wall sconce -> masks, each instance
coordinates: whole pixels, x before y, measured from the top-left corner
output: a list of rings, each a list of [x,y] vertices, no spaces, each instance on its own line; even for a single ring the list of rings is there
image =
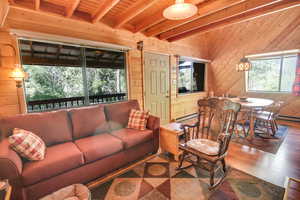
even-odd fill
[[[139,41],[138,43],[137,41],[137,49],[141,51],[143,50],[144,46],[144,42],[143,41]]]
[[[12,72],[11,73],[10,79],[11,78],[13,78],[16,82],[16,86],[17,88],[21,88],[22,86],[22,82],[27,76],[26,72],[24,72],[22,68],[20,66],[16,65],[16,66]]]
[[[21,88],[22,86],[22,82],[26,77],[27,79],[27,73],[25,73],[20,65],[16,64],[16,62],[15,63],[15,67],[11,73],[10,76],[10,78],[14,79],[16,82],[16,86],[17,88]],[[4,44],[4,46],[8,46],[12,48],[14,53],[15,61],[16,61],[16,57],[17,55],[16,50],[14,46],[10,44]]]

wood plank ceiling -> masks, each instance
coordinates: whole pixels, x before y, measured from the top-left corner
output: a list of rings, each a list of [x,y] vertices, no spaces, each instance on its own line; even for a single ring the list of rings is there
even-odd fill
[[[103,23],[117,29],[126,29],[134,33],[140,32],[149,37],[154,37],[171,42],[199,33],[205,32],[228,25],[248,20],[296,6],[300,6],[300,0],[185,0],[198,6],[198,14],[183,20],[168,20],[164,18],[162,14],[164,9],[173,4],[176,0],[66,0],[9,0],[10,6],[34,10],[38,12],[49,12],[63,17],[86,21],[88,23]]]

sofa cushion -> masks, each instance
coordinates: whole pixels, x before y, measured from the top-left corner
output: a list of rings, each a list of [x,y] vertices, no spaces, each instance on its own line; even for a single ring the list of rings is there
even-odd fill
[[[57,111],[41,113],[24,114],[18,115],[11,117],[2,118],[0,121],[0,126],[2,134],[6,137],[12,134],[13,129],[16,128],[23,129],[34,133],[42,139],[45,143],[48,146],[59,143],[67,142],[72,140],[72,135],[71,124],[66,110],[60,110],[62,111]]]
[[[116,103],[110,104],[105,105],[105,113],[111,130],[115,130],[119,129],[124,128],[127,126],[131,109],[135,109],[139,110],[139,105],[137,100],[131,100],[129,101]]]
[[[153,131],[148,129],[142,131],[140,130],[131,129],[127,128],[123,128],[125,129],[120,129],[112,132],[111,134],[119,138],[124,142],[125,146],[125,148],[129,148],[147,141],[151,140],[153,137]]]
[[[107,123],[104,111],[104,105],[96,105],[98,106],[93,106],[87,107],[77,108],[69,110],[70,117],[72,121],[73,132],[73,136],[75,140],[76,139],[84,137],[91,135],[107,132],[108,130],[108,123]]]
[[[130,128],[140,130],[145,130],[148,118],[149,118],[149,111],[143,111],[139,110],[131,109],[130,116],[129,114],[129,119],[127,128]]]
[[[84,163],[83,155],[74,143],[70,142],[56,145],[47,148],[45,159],[41,161],[34,161],[25,163],[23,168],[22,179],[24,185],[30,185],[42,180],[58,175],[62,173],[80,166]]]
[[[34,161],[35,160],[43,160],[45,156],[46,150],[46,146],[42,139],[33,133],[32,132],[21,129],[15,128],[13,131],[13,135],[12,135],[8,137],[8,141],[11,143],[10,147],[14,150],[21,156],[26,159]]]
[[[86,164],[87,163],[102,159],[102,158],[110,155],[117,152],[121,151],[123,148],[123,142],[119,139],[106,133],[98,135],[97,135],[84,138],[76,140],[75,143],[80,150],[83,154],[85,159]]]

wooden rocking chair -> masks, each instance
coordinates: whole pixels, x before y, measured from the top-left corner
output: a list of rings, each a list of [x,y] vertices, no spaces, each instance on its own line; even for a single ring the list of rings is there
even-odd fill
[[[216,104],[214,100],[208,100],[210,105],[215,107],[215,115],[218,119],[220,123],[220,132],[217,141],[205,139],[199,137],[199,127],[200,123],[199,121],[193,125],[182,125],[185,137],[184,143],[180,144],[179,147],[183,152],[177,170],[185,169],[189,167],[194,166],[206,169],[210,172],[210,189],[212,189],[219,185],[225,177],[227,173],[226,167],[225,158],[234,128],[237,115],[241,107],[240,103],[235,103],[228,100],[219,100]],[[219,160],[222,164],[224,175],[216,184],[214,181],[214,176],[216,167]],[[183,168],[182,165],[184,160],[192,164]],[[196,156],[197,160],[192,159],[187,155],[191,155]]]
[[[213,120],[217,102],[220,101],[216,98],[211,98],[209,99],[202,99],[198,100],[197,105],[198,103],[198,118],[199,126],[202,139],[206,134],[206,138],[207,140],[210,134],[210,130],[212,121]]]

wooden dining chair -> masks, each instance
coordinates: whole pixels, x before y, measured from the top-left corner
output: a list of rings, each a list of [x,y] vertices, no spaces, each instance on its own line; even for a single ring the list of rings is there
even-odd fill
[[[236,136],[245,138],[247,137],[249,133],[250,119],[250,111],[247,109],[241,109],[239,113],[238,114],[235,127],[235,132]]]
[[[210,172],[210,189],[212,189],[218,185],[225,177],[227,172],[226,167],[225,158],[234,128],[237,115],[241,107],[240,103],[235,103],[228,100],[219,100],[215,105],[215,110],[214,114],[217,119],[220,126],[220,132],[218,136],[217,141],[201,138],[199,132],[199,126],[200,120],[193,125],[182,125],[185,137],[184,143],[180,144],[179,147],[183,152],[177,170],[184,169],[193,166],[202,168]],[[221,162],[224,175],[216,184],[214,181],[214,177],[216,166],[219,161]],[[183,161],[186,161],[192,164],[185,167],[182,167]],[[196,157],[196,160],[192,159],[191,160],[191,156]],[[200,118],[204,116],[200,116]]]
[[[265,129],[267,134],[269,136],[270,136],[274,137],[278,129],[278,126],[276,121],[279,115],[279,113],[284,103],[283,101],[278,101],[276,102],[262,110],[257,112],[256,117],[255,126],[255,130],[263,131],[263,133],[265,133]]]
[[[205,99],[202,99],[198,100],[197,105],[198,103],[198,114],[199,130],[201,134],[201,138],[204,138],[204,135],[208,140],[208,138],[210,134],[210,130],[216,107],[217,103],[218,103],[219,99],[215,98],[209,98]]]

